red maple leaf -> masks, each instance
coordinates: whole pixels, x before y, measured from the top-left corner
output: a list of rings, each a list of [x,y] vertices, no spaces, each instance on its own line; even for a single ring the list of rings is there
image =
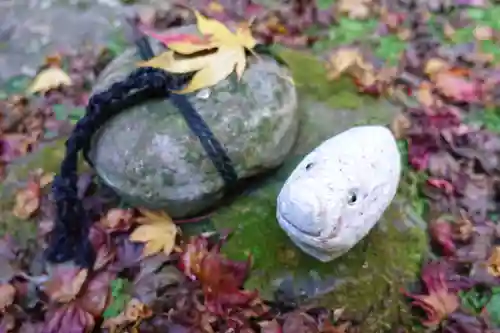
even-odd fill
[[[209,312],[220,315],[228,314],[232,309],[247,305],[258,297],[257,291],[250,291],[242,289],[244,283],[251,265],[251,256],[245,262],[229,260],[220,252],[221,241],[214,246],[210,246],[207,238],[200,236],[191,239],[189,243],[185,246],[180,263],[180,269],[191,279],[200,281],[205,298],[205,305]]]
[[[449,222],[442,219],[438,219],[433,221],[429,224],[429,233],[433,242],[435,242],[440,248],[445,256],[450,256],[454,255],[457,249],[453,240],[453,226]]]
[[[146,35],[151,37],[159,41],[163,44],[168,47],[169,43],[178,43],[201,44],[205,44],[208,46],[210,45],[210,41],[207,35],[202,37],[196,35],[190,34],[175,34],[169,33],[163,34],[157,33],[151,29],[144,25],[140,24],[139,23],[138,27],[140,31]]]
[[[433,327],[437,326],[446,318],[457,310],[460,304],[458,296],[454,293],[450,292],[445,278],[445,270],[446,268],[442,262],[436,261],[427,264],[422,268],[421,278],[428,293],[418,295],[403,291],[405,295],[413,299],[411,304],[424,310],[426,314],[426,318],[422,319],[422,324],[428,327]]]

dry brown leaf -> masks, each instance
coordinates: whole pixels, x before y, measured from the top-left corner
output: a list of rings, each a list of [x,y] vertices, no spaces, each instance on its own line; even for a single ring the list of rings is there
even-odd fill
[[[53,182],[55,174],[50,172],[48,174],[41,169],[36,169],[31,173],[29,182],[25,188],[18,191],[15,198],[15,204],[13,210],[13,215],[21,219],[29,219],[38,210],[40,203],[41,189]]]
[[[415,95],[416,95],[416,99],[423,105],[427,107],[430,107],[434,105],[436,101],[435,97],[432,91],[432,86],[427,82],[423,82],[418,88]]]
[[[59,67],[59,69],[62,65],[62,57],[60,53],[54,53],[45,57],[44,64],[48,66],[57,67]]]
[[[398,38],[403,41],[405,41],[409,40],[412,35],[412,31],[409,29],[400,29],[397,33]]]
[[[475,39],[481,41],[487,40],[491,40],[493,38],[494,34],[494,32],[492,28],[487,26],[476,26],[473,32]]]
[[[72,80],[66,72],[62,68],[58,67],[49,67],[41,71],[35,78],[32,84],[28,89],[28,93],[32,94],[39,93],[44,93],[52,89],[60,88],[58,87],[63,86],[68,86],[72,85]]]
[[[370,16],[370,12],[371,12],[370,8],[371,0],[340,0],[337,4],[336,8],[339,14],[343,14],[347,15],[350,19],[362,19],[360,20],[366,19]]]
[[[55,175],[55,173],[51,172],[45,173],[43,170],[39,177],[39,180],[38,180],[40,188],[45,188],[45,187],[53,182]]]
[[[449,40],[452,39],[456,32],[456,30],[450,23],[446,22],[443,26],[443,31],[445,38]]]
[[[467,79],[464,75],[463,71],[456,69],[458,70],[443,71],[439,72],[434,75],[433,80],[436,89],[443,95],[455,101],[468,102],[474,101],[478,97],[477,92],[477,88],[474,82]]]
[[[432,78],[434,75],[440,72],[449,70],[451,68],[450,64],[446,61],[442,59],[438,58],[431,58],[425,63],[424,72],[426,75]]]
[[[240,80],[246,67],[247,62],[246,57],[245,50],[252,50],[257,43],[251,34],[249,24],[240,24],[234,33],[219,21],[202,16],[199,12],[195,11],[198,30],[210,41],[203,43],[194,43],[191,41],[169,43],[168,47],[170,51],[165,52],[154,58],[148,61],[140,63],[139,66],[160,68],[169,72],[178,73],[196,72],[189,84],[183,89],[175,93],[190,93],[204,88],[213,86],[226,78],[234,71]],[[216,48],[216,51],[205,55],[186,57],[197,52],[210,50]],[[185,55],[185,57],[179,57],[175,53]]]
[[[0,310],[1,312],[5,311],[6,308],[13,304],[16,292],[16,291],[15,287],[10,284],[6,283],[2,284],[0,284]]]
[[[169,216],[164,212],[153,212],[143,209],[139,211],[144,215],[136,219],[136,222],[142,224],[134,230],[129,237],[131,241],[145,243],[143,252],[143,256],[149,256],[163,251],[167,256],[174,250],[176,238],[178,233],[178,229]]]
[[[139,321],[151,317],[152,311],[144,304],[137,299],[133,297],[127,304],[124,311],[117,316],[112,318],[106,319],[103,323],[101,327],[110,329],[112,331],[116,330],[118,327]]]
[[[460,218],[453,225],[453,239],[462,241],[463,242],[470,240],[475,229],[474,225],[473,224],[464,211],[461,211]]]
[[[129,321],[135,321],[141,319],[149,318],[152,314],[152,311],[144,304],[137,299],[133,298],[135,299],[130,300],[126,307],[124,313],[126,317]]]
[[[500,277],[500,246],[495,246],[497,247],[494,247],[490,256],[487,262],[487,269],[489,273],[493,276],[498,277]]]
[[[411,127],[411,123],[408,117],[406,116],[402,113],[398,113],[393,119],[392,123],[391,124],[391,130],[397,139],[401,139],[405,138],[406,134],[406,131]]]
[[[104,227],[107,231],[125,231],[130,228],[133,221],[133,214],[132,210],[128,209],[113,208],[108,211],[105,216],[100,219],[100,222]]]
[[[26,220],[33,216],[33,215],[38,209],[40,205],[40,200],[41,192],[40,185],[34,181],[30,181],[26,188],[20,190],[16,193],[15,200],[15,204],[12,212],[14,216],[21,219]]]
[[[67,303],[75,299],[80,292],[88,276],[88,270],[62,264],[55,266],[51,274],[51,279],[44,284],[44,290],[48,297],[50,297],[53,301],[61,303]]]
[[[327,72],[327,76],[328,80],[336,80],[342,75],[350,72],[354,66],[358,66],[363,63],[362,55],[359,49],[354,47],[349,47],[347,48],[341,48],[333,52],[328,58],[325,65]]]

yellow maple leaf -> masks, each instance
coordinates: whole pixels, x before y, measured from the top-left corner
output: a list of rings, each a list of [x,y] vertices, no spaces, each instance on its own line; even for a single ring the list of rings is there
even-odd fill
[[[62,69],[59,67],[48,67],[40,72],[35,78],[31,85],[28,89],[28,93],[32,94],[42,92],[40,93],[44,93],[52,89],[54,89],[64,85],[69,87],[72,83],[72,81],[68,74]]]
[[[327,78],[332,81],[337,79],[343,74],[347,73],[355,68],[359,70],[363,70],[365,66],[364,65],[364,61],[362,57],[361,51],[357,48],[353,47],[345,47],[347,48],[342,48],[335,51],[329,56],[326,63],[325,62],[327,73]]]
[[[141,209],[140,212],[144,216],[137,218],[136,222],[142,224],[136,228],[129,237],[131,241],[145,243],[143,251],[143,256],[149,256],[163,251],[168,256],[173,250],[175,246],[175,240],[178,233],[177,227],[169,216],[164,212],[152,212],[147,210]]]
[[[207,18],[195,11],[198,30],[207,38],[207,42],[194,42],[192,39],[185,42],[176,42],[168,44],[169,50],[150,60],[139,64],[142,67],[152,67],[159,68],[172,73],[177,73],[196,72],[188,86],[175,93],[189,93],[204,88],[212,86],[225,79],[235,70],[238,80],[242,77],[244,71],[247,63],[245,49],[251,51],[257,43],[251,34],[249,25],[244,23],[239,24],[235,32],[230,31],[225,25],[216,20]],[[214,50],[216,51],[207,54],[188,57],[200,51]],[[176,53],[185,56],[183,57],[176,56]]]

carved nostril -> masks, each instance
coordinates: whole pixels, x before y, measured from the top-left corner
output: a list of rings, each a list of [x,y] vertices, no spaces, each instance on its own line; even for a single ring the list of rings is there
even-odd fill
[[[307,188],[298,186],[299,187],[294,187],[288,190],[288,195],[286,196],[286,200],[282,200],[280,206],[280,214],[285,218],[287,222],[293,225],[293,226],[306,234],[313,236],[320,236],[323,227],[320,221],[319,215],[321,210],[320,203],[315,193],[306,189]]]

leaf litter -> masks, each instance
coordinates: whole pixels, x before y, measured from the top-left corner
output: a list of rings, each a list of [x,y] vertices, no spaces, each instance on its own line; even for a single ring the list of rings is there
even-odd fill
[[[232,65],[222,69],[211,80],[201,79],[199,87],[215,84],[236,69],[244,70],[245,62],[240,53],[252,49],[256,42],[280,44],[301,49],[312,47],[325,62],[325,73],[331,81],[343,76],[351,77],[359,92],[387,98],[402,105],[403,111],[391,125],[409,161],[403,179],[413,179],[412,204],[427,217],[434,259],[423,264],[420,285],[401,291],[417,311],[415,318],[431,332],[500,332],[500,257],[498,221],[500,128],[500,68],[497,62],[500,51],[494,48],[500,29],[492,14],[499,7],[480,1],[423,1],[419,2],[345,1],[324,4],[303,0],[289,1],[272,10],[248,1],[222,1],[196,0],[174,5],[167,12],[158,10],[148,17],[141,16],[142,30],[170,46],[171,51],[188,56],[198,51],[219,50],[231,46]],[[33,173],[28,183],[17,195],[13,211],[16,216],[38,226],[37,249],[23,249],[7,236],[0,243],[0,293],[1,329],[7,332],[58,332],[62,331],[145,332],[169,331],[180,332],[357,332],[356,323],[342,319],[342,309],[332,309],[285,306],[261,299],[258,292],[243,287],[251,266],[251,257],[242,262],[229,260],[219,251],[228,235],[202,235],[182,239],[174,222],[165,214],[133,208],[118,208],[115,198],[110,198],[94,183],[92,175],[82,173],[80,197],[96,222],[89,235],[98,257],[91,272],[70,265],[51,267],[33,264],[36,251],[45,246],[45,238],[53,223],[53,203],[43,187],[49,185],[52,176],[40,170]],[[67,134],[73,124],[68,113],[84,106],[94,78],[110,59],[108,52],[94,50],[48,57],[29,88],[0,102],[0,164],[3,169],[14,160],[35,150],[44,140]],[[201,22],[191,8],[208,17],[198,29],[207,36],[195,40],[185,35],[165,40],[155,29]],[[211,19],[226,23],[250,23],[239,37]],[[158,67],[167,68],[179,59],[168,53],[156,59]],[[218,63],[199,59],[185,68],[198,71]]]

